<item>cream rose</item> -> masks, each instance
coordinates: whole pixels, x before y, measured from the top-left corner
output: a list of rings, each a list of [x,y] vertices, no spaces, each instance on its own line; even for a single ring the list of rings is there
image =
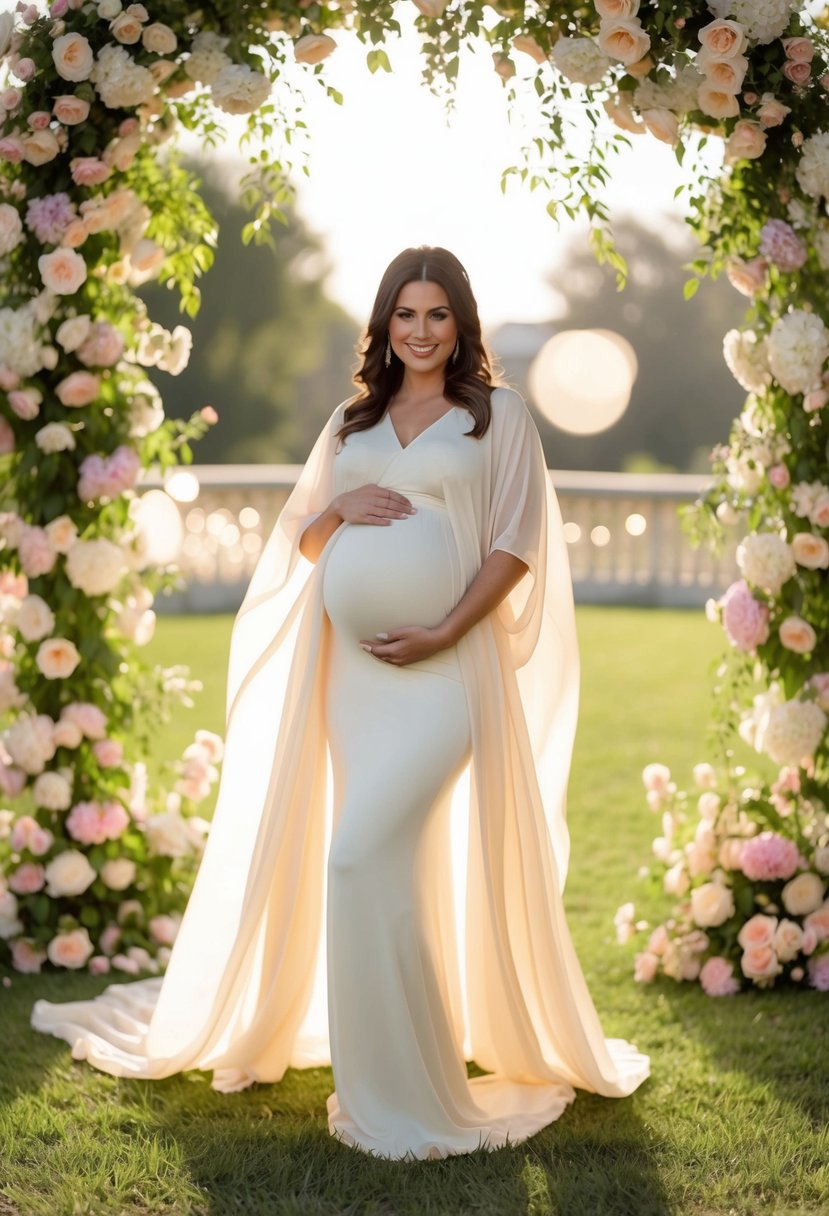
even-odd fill
[[[78,969],[84,966],[93,952],[93,946],[86,928],[79,928],[69,932],[56,935],[47,945],[47,954],[49,959],[54,965],[74,969]]]
[[[55,133],[47,129],[32,132],[22,138],[23,160],[36,167],[41,166],[54,160],[60,150],[60,146]]]
[[[130,45],[137,43],[141,38],[143,30],[143,24],[128,12],[123,12],[110,23],[110,31],[114,38],[121,44]]]
[[[142,41],[146,50],[156,54],[165,55],[173,54],[177,48],[177,37],[173,30],[168,26],[160,22],[156,22],[143,29]]]
[[[797,923],[787,919],[782,919],[779,924],[774,936],[773,945],[778,958],[783,962],[792,961],[800,951],[803,943],[803,931]]]
[[[16,208],[6,203],[0,203],[0,256],[4,256],[16,248],[23,241],[23,227],[19,212]]]
[[[620,61],[624,64],[632,64],[643,58],[651,47],[650,38],[637,19],[613,20],[601,22],[597,40],[599,48],[612,59]]]
[[[67,80],[77,82],[88,79],[94,64],[94,57],[92,49],[87,39],[78,33],[68,33],[57,38],[53,43],[52,56],[58,75]]]
[[[798,875],[785,884],[781,897],[785,908],[792,916],[804,916],[817,910],[823,901],[824,887],[823,881],[817,874],[807,871]]]
[[[56,119],[64,125],[74,125],[84,122],[88,117],[91,103],[73,94],[64,94],[54,98],[52,111]]]
[[[640,6],[640,0],[594,0],[594,6],[600,18],[604,20],[609,19],[620,19],[625,20],[636,17]]]
[[[756,112],[756,117],[765,128],[771,128],[781,125],[787,115],[791,112],[791,108],[786,106],[774,97],[773,93],[765,93],[761,98],[759,107]]]
[[[649,133],[661,141],[673,146],[678,142],[678,120],[676,115],[670,110],[663,108],[655,108],[642,111],[641,116]]]
[[[136,873],[136,866],[134,862],[126,858],[107,859],[101,870],[101,879],[109,889],[117,891],[125,890],[134,880]]]
[[[719,926],[734,915],[735,907],[731,889],[719,882],[709,882],[691,890],[691,909],[694,922],[702,928]]]
[[[72,796],[72,787],[68,779],[60,772],[48,771],[39,775],[33,784],[32,793],[35,804],[40,807],[55,811],[68,809],[71,804]]]
[[[76,293],[87,277],[87,268],[83,257],[73,250],[60,246],[51,252],[40,256],[38,260],[38,266],[44,286],[57,295],[70,295]]]
[[[741,120],[736,123],[726,145],[726,161],[731,161],[742,158],[753,159],[760,157],[765,150],[767,139],[765,132],[759,123],[749,120]]]
[[[27,596],[22,600],[16,621],[17,628],[23,638],[29,642],[38,641],[47,636],[54,626],[55,620],[53,612],[40,596],[33,594]]]
[[[748,61],[745,56],[740,55],[730,59],[721,59],[708,56],[703,51],[698,58],[697,63],[698,68],[704,73],[710,85],[724,93],[739,94],[748,66]]]
[[[73,896],[83,894],[96,878],[96,873],[85,855],[79,851],[70,849],[58,855],[49,862],[45,869],[47,884],[46,892],[50,897]]]
[[[802,654],[810,653],[814,650],[817,640],[815,631],[811,625],[800,617],[792,615],[782,620],[779,630],[780,641],[785,648],[795,653]]]
[[[35,661],[38,668],[46,679],[61,679],[66,678],[74,672],[81,660],[81,655],[75,646],[70,640],[63,638],[50,638],[41,643],[35,657]]]
[[[297,40],[294,46],[294,57],[297,62],[312,64],[319,63],[336,49],[337,43],[328,34],[321,33],[306,35]]]
[[[59,553],[66,554],[77,539],[78,530],[76,525],[69,516],[63,515],[56,518],[45,525],[45,530],[52,546]]]
[[[699,33],[699,40],[703,49],[711,55],[721,59],[732,58],[742,54],[748,44],[743,27],[737,22],[725,19],[718,19],[703,27]]]
[[[829,565],[829,543],[822,537],[817,536],[811,533],[804,532],[795,534],[791,542],[791,549],[797,564],[810,569],[826,569]]]
[[[71,429],[66,425],[58,423],[48,423],[35,433],[35,444],[43,451],[47,453],[74,449],[77,444]]]

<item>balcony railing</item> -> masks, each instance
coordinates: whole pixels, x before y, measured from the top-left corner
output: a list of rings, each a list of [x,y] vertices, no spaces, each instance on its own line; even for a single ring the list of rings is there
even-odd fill
[[[676,508],[697,498],[707,483],[704,476],[679,474],[636,475],[552,470],[550,475],[559,499],[566,530],[576,599],[582,603],[623,604],[681,607],[701,606],[709,597],[719,595],[734,578],[734,540],[717,558],[704,549],[694,550],[680,527]],[[302,466],[294,465],[195,465],[189,470],[198,480],[198,495],[191,501],[177,503],[185,536],[177,562],[187,581],[186,590],[159,599],[157,609],[173,612],[233,612],[238,608],[258,556]],[[139,487],[140,491],[165,487],[160,477],[146,477]]]

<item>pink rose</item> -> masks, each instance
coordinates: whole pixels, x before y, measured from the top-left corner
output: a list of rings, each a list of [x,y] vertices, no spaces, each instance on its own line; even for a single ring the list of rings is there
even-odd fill
[[[829,991],[829,954],[823,954],[810,958],[807,965],[810,985],[814,988],[820,991]]]
[[[57,555],[44,529],[36,526],[24,525],[18,546],[18,553],[24,573],[31,578],[50,572],[54,566]]]
[[[740,984],[734,975],[732,964],[725,958],[715,956],[708,959],[702,967],[699,976],[701,986],[707,995],[715,997],[732,995],[739,991]]]
[[[31,420],[38,415],[43,396],[35,389],[19,389],[11,392],[8,396],[10,406],[14,413],[23,420]]]
[[[97,375],[87,372],[73,372],[63,379],[56,388],[56,394],[63,405],[67,407],[79,407],[89,404],[97,398],[100,390],[100,380]]]
[[[742,848],[740,864],[744,874],[754,881],[768,881],[791,878],[797,869],[800,862],[800,853],[794,842],[774,832],[766,831],[746,840]],[[746,926],[759,919],[755,916]],[[740,937],[740,945],[746,944]]]
[[[787,467],[782,464],[777,464],[770,467],[767,472],[768,479],[771,485],[776,489],[785,489],[790,483],[790,475]]]
[[[75,803],[66,820],[66,831],[73,839],[83,844],[101,844],[107,840],[118,839],[129,824],[129,817],[121,804],[113,802],[101,803],[91,801]]]
[[[14,434],[11,426],[5,417],[0,414],[0,455],[4,455],[13,452],[16,446]]]
[[[33,941],[23,938],[18,938],[10,942],[13,968],[21,973],[39,973],[46,958],[46,952],[35,945]]]
[[[100,975],[109,973],[111,966],[111,962],[109,958],[104,955],[95,955],[89,960],[88,967],[89,974]]]
[[[9,163],[16,164],[21,162],[23,158],[24,146],[22,140],[17,136],[6,136],[0,140],[0,159],[7,161]]]
[[[32,894],[42,889],[45,883],[45,873],[44,868],[40,863],[26,862],[17,867],[8,877],[8,886],[15,894],[22,895]]]
[[[99,944],[102,951],[108,955],[114,952],[121,938],[121,930],[119,926],[115,924],[108,924],[101,933],[99,939]]]
[[[114,767],[121,764],[123,757],[123,744],[115,739],[102,739],[92,744],[92,751],[101,767]]]
[[[180,918],[168,915],[161,914],[151,918],[148,925],[151,938],[158,944],[168,946],[172,945],[177,935],[180,925]]]
[[[10,87],[0,91],[0,107],[9,111],[13,111],[19,105],[22,98],[22,92],[19,88]]]
[[[78,359],[86,366],[110,367],[117,363],[124,351],[124,340],[118,330],[107,322],[94,322],[77,352]]]
[[[805,263],[808,251],[805,244],[788,223],[778,219],[771,219],[766,222],[761,230],[760,253],[785,272],[791,272],[800,269]]]
[[[807,915],[804,921],[804,929],[808,931],[811,930],[816,936],[819,941],[825,940],[829,935],[829,902],[823,903],[823,905]]]
[[[730,642],[739,649],[749,652],[753,651],[768,640],[769,632],[769,610],[767,605],[755,599],[745,581],[740,579],[729,587],[720,600],[723,627]]]
[[[24,770],[5,764],[0,764],[0,789],[10,798],[15,798],[19,796],[26,784],[27,776]]]
[[[70,162],[70,170],[73,180],[77,185],[86,186],[98,185],[107,180],[111,173],[110,167],[98,158],[94,157],[87,157],[73,158]]]
[[[51,121],[51,116],[49,112],[45,111],[34,111],[28,115],[27,123],[32,130],[43,130],[47,128]]]
[[[200,415],[204,421],[208,423],[208,425],[213,425],[219,421],[219,415],[213,406],[208,405],[201,408]]]
[[[28,57],[21,57],[14,65],[12,69],[15,76],[23,82],[27,82],[33,78],[36,72],[36,66],[33,60]]]
[[[803,407],[804,411],[808,413],[817,411],[823,408],[829,400],[829,392],[824,389],[816,389],[804,394]]]
[[[90,939],[86,927],[57,935],[48,943],[47,952],[49,959],[54,965],[75,969],[84,967],[94,948]]]
[[[814,55],[814,46],[810,39],[803,37],[790,37],[781,40],[787,59],[801,63],[810,63]]]
[[[111,962],[112,967],[125,973],[135,975],[139,974],[140,968],[138,962],[122,953],[118,953],[112,957]]]
[[[800,617],[793,615],[783,619],[778,632],[781,643],[786,649],[799,654],[808,654],[814,650],[817,640],[815,631],[811,625]]]
[[[656,955],[649,953],[648,951],[636,953],[634,963],[634,978],[636,982],[645,983],[652,982],[657,974],[659,961]]]
[[[772,945],[778,924],[778,918],[761,914],[755,914],[744,923],[738,934],[737,941],[744,950],[754,946]]]
[[[782,966],[779,961],[772,945],[752,945],[745,949],[741,958],[741,967],[744,974],[755,982],[763,980],[771,980],[782,971]]]
[[[85,121],[88,117],[91,103],[73,94],[64,94],[55,98],[53,102],[53,113],[56,119],[65,125],[76,125]]]
[[[60,715],[61,720],[68,720],[76,724],[87,738],[94,739],[103,739],[106,733],[107,723],[106,715],[94,704],[86,702],[73,702],[63,708]]]
[[[811,65],[808,63],[804,63],[791,60],[785,60],[783,67],[783,73],[786,78],[798,85],[803,84],[811,78]]]

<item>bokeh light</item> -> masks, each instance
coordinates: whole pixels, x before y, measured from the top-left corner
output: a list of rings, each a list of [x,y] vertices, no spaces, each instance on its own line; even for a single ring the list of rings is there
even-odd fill
[[[605,329],[567,330],[555,335],[544,344],[530,367],[528,381],[531,398],[542,414],[557,427],[570,433],[586,435],[601,432],[616,423],[627,407],[638,370],[638,360],[631,344],[619,334]]]
[[[150,563],[161,565],[175,562],[180,553],[183,536],[183,527],[179,510],[172,498],[163,490],[152,489],[142,494],[134,507],[134,517],[137,528],[145,535],[148,555]]]

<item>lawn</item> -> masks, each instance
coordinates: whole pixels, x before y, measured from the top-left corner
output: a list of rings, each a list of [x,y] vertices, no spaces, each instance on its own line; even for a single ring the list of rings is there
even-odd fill
[[[30,1031],[27,1016],[37,996],[59,1001],[94,995],[110,981],[71,974],[12,977],[12,987],[0,989],[4,1046],[0,1058],[0,1216],[136,1216],[140,1214],[302,1216],[653,1216],[665,1214],[829,1213],[829,1021],[824,993],[758,992],[716,1001],[667,979],[643,988],[632,981],[633,946],[616,945],[612,917],[619,904],[633,898],[639,915],[656,919],[663,905],[647,902],[636,875],[658,826],[642,801],[641,768],[652,759],[668,763],[682,785],[704,755],[710,676],[721,639],[700,613],[584,608],[578,612],[583,661],[582,708],[569,802],[573,849],[565,900],[575,942],[607,1035],[631,1038],[652,1058],[652,1076],[630,1099],[608,1100],[581,1092],[559,1121],[517,1147],[427,1162],[384,1162],[336,1143],[327,1133],[324,1101],[334,1087],[330,1069],[289,1070],[282,1082],[226,1096],[213,1093],[206,1074],[190,1073],[159,1082],[124,1081],[72,1061],[65,1043]],[[205,684],[196,709],[181,712],[160,742],[159,756],[177,756],[200,725],[222,732],[229,617],[162,619],[150,656],[165,665],[185,661]]]

